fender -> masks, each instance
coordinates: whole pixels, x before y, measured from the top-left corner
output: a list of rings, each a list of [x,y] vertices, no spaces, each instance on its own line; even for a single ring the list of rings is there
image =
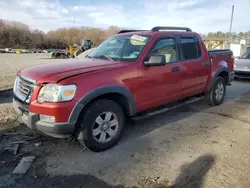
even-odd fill
[[[118,85],[109,85],[105,86],[102,86],[94,89],[84,95],[76,104],[71,113],[69,122],[76,122],[83,108],[90,102],[94,99],[102,95],[111,93],[115,94],[114,93],[120,94],[126,98],[128,102],[127,106],[128,112],[129,115],[131,116],[135,114],[136,112],[136,107],[135,100],[131,92],[126,88],[122,86]]]
[[[225,61],[221,61],[220,64],[220,68],[215,71],[214,75],[213,75],[209,85],[208,90],[211,88],[219,74],[223,72],[226,72],[228,75],[228,79],[229,77],[228,83],[226,83],[226,85],[229,84],[230,77],[229,70],[227,66],[227,63]]]

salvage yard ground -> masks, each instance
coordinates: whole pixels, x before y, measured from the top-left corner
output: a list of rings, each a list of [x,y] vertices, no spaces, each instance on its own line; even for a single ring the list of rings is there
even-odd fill
[[[32,66],[34,65],[48,63],[56,61],[59,61],[50,59],[51,55],[52,54],[0,54],[0,72],[1,74],[0,79],[1,77],[0,90],[11,88],[13,85],[14,79],[17,71],[26,67]]]
[[[44,63],[52,63],[59,60],[51,60],[43,54],[26,54],[20,55],[12,54],[0,54],[0,59],[2,76],[0,90],[0,140],[0,187],[23,188],[30,187],[34,188],[47,187],[85,187],[105,188],[114,187],[151,187],[166,188],[170,187],[207,188],[245,188],[250,187],[250,168],[250,81],[235,81],[228,89],[225,103],[216,107],[210,107],[202,101],[147,119],[133,122],[128,122],[126,131],[121,141],[116,146],[105,152],[97,153],[86,151],[74,140],[63,140],[51,138],[34,133],[22,125],[18,125],[15,121],[11,104],[11,87],[14,80],[16,70],[27,66]],[[26,174],[22,175],[13,175],[12,172],[21,159],[27,156],[36,156],[35,160]],[[12,143],[20,144],[16,154],[5,149]]]

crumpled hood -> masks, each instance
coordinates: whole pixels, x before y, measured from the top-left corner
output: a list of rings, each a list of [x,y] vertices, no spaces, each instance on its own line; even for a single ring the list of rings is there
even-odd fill
[[[94,59],[84,58],[86,59],[78,60],[63,60],[59,62],[52,63],[29,67],[21,70],[17,73],[19,74],[37,81],[37,83],[43,83],[48,82],[55,83],[62,79],[76,75],[100,70],[109,69],[116,67],[124,66],[124,64],[119,62],[100,59]]]
[[[239,59],[235,60],[235,68],[233,69],[238,70],[249,70],[250,72],[250,59]]]

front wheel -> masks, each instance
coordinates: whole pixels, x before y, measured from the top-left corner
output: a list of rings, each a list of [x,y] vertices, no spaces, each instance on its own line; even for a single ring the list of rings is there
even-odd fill
[[[115,102],[110,100],[104,99],[96,101],[89,105],[85,111],[80,119],[81,126],[80,130],[78,134],[78,139],[80,143],[84,145],[91,150],[97,152],[106,150],[110,148],[116,144],[120,138],[123,132],[124,128],[125,121],[124,114],[122,108]]]
[[[207,94],[206,92],[206,99],[209,105],[216,106],[216,105],[220,105],[224,100],[226,92],[226,84],[225,79],[221,77],[217,77],[214,83],[208,92]]]

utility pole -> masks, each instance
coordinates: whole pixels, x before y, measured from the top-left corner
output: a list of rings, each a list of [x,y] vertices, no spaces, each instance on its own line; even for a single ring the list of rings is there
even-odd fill
[[[231,19],[230,23],[229,36],[229,40],[228,38],[230,44],[232,41],[232,33],[231,35],[232,30],[232,26],[234,13],[234,4],[232,7]]]
[[[74,17],[74,29],[75,27],[75,15]]]

